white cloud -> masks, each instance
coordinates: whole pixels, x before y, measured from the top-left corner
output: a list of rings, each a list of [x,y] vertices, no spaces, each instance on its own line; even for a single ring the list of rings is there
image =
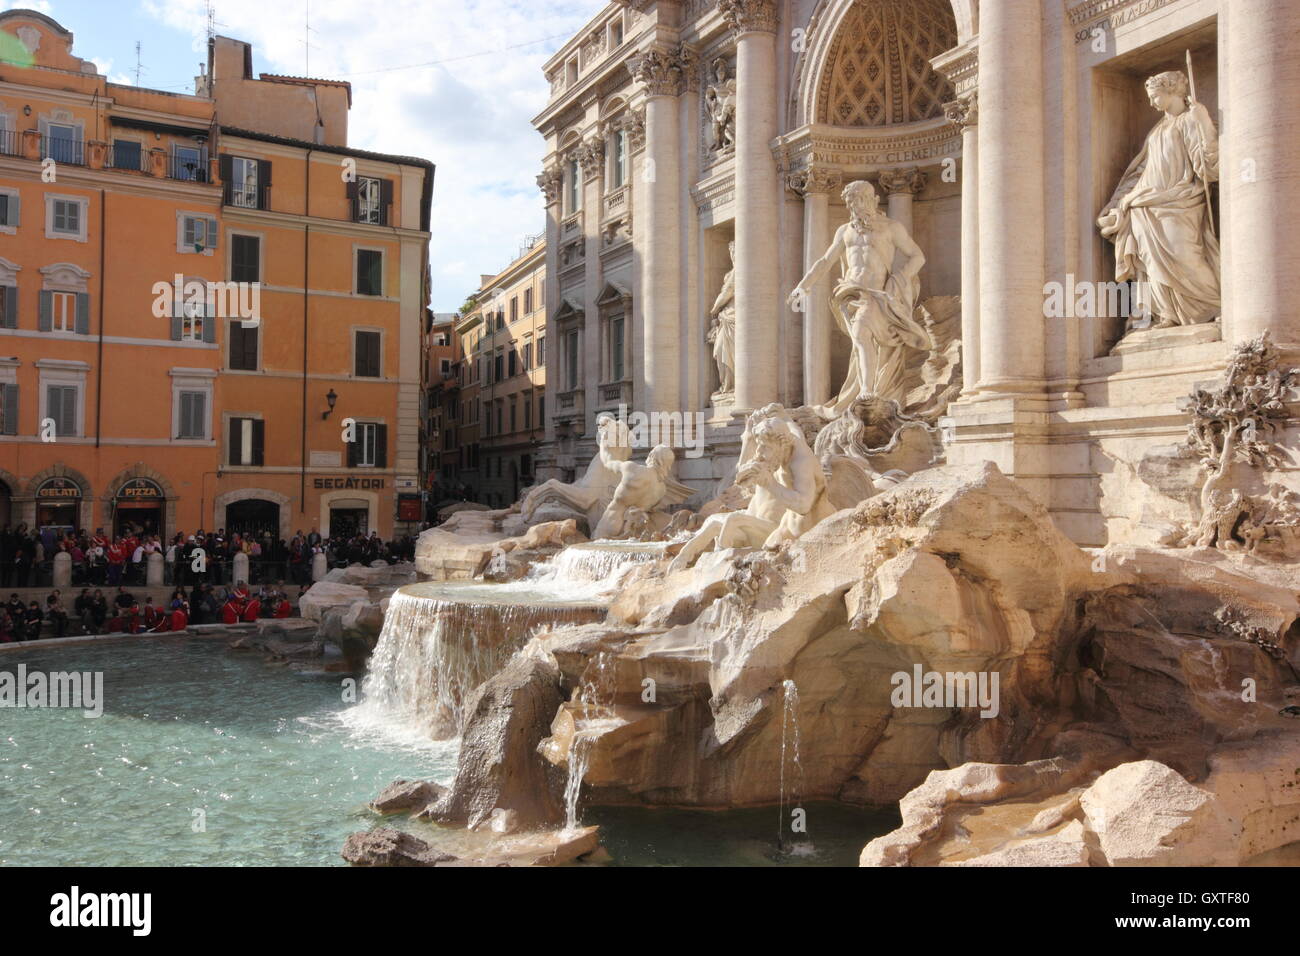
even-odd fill
[[[0,0],[0,11],[15,9],[28,9],[48,15],[52,15],[52,8],[51,3],[46,0]]]
[[[535,181],[545,146],[529,121],[544,107],[549,92],[540,68],[551,53],[605,5],[599,0],[396,0],[371,7],[348,0],[311,0],[311,34],[305,34],[302,3],[271,4],[261,0],[223,0],[217,7],[217,33],[253,43],[255,70],[350,80],[354,90],[348,141],[355,147],[429,158],[437,166],[433,197],[431,259],[434,278],[433,305],[436,311],[453,311],[478,284],[479,274],[499,271],[518,253],[522,237],[544,229],[544,207]],[[202,41],[206,25],[203,0],[144,0],[149,15]],[[433,61],[441,64],[417,69],[391,69]],[[304,35],[310,35],[309,65],[304,50]],[[556,38],[523,47],[519,44],[548,37]]]

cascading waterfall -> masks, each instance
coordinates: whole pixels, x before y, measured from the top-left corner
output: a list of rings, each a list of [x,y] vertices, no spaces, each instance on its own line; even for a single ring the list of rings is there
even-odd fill
[[[787,749],[791,752],[793,790],[790,801],[791,808],[797,807],[804,788],[804,776],[800,756],[800,735],[797,712],[799,703],[797,686],[792,679],[786,679],[783,683],[782,735],[780,767],[780,814],[778,824],[778,847],[794,849],[786,841],[787,819],[786,815],[787,791],[786,781]]]
[[[579,824],[578,803],[592,748],[597,737],[618,723],[613,717],[615,688],[613,667],[614,653],[600,650],[592,659],[573,697],[574,732],[567,759],[568,773],[565,789],[566,830],[574,830]]]
[[[589,623],[603,619],[612,590],[627,568],[662,555],[662,546],[620,542],[599,542],[568,547],[547,561],[535,565],[523,580],[508,583],[444,582],[411,585],[398,589],[390,600],[382,630],[362,686],[362,698],[351,718],[359,723],[414,731],[418,736],[446,739],[461,735],[468,719],[466,704],[474,688],[498,671],[537,629],[548,626]]]

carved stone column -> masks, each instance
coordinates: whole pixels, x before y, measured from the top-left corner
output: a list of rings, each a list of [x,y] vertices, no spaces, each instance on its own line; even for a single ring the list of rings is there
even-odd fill
[[[553,163],[546,166],[536,180],[544,196],[546,211],[546,275],[552,277],[558,276],[559,265],[560,205],[563,188],[563,172],[559,165]],[[537,476],[539,481],[558,476],[558,471],[555,467],[555,429],[553,416],[548,414],[545,418],[545,446],[537,463]],[[546,381],[549,387],[548,407],[553,408],[560,381],[558,362],[560,344],[550,328],[545,358]],[[558,310],[559,296],[559,282],[553,280],[545,283],[545,300],[543,304],[548,320]]]
[[[776,72],[775,35],[777,16],[775,0],[720,0],[719,10],[735,35],[737,52],[737,102],[735,169],[736,221],[736,411],[749,410],[779,399],[778,342],[782,299],[779,281],[778,212],[781,190],[770,145],[776,134]]]
[[[803,318],[803,403],[808,404],[823,404],[829,401],[833,386],[831,380],[831,346],[834,323],[829,304],[829,283],[821,282],[808,298]],[[796,192],[802,194],[804,203],[804,273],[827,250],[832,237],[828,208],[830,195],[843,187],[840,171],[823,167],[811,167],[791,175],[789,185]]]
[[[924,188],[926,180],[924,173],[917,167],[887,169],[881,172],[879,178],[880,185],[887,194],[887,213],[890,218],[903,224],[910,236],[913,231],[913,219],[912,210],[913,198]]]
[[[583,381],[587,398],[585,406],[585,435],[595,437],[595,415],[600,402],[600,385],[603,381],[602,357],[605,346],[602,337],[600,308],[597,303],[601,287],[601,221],[603,213],[605,144],[598,131],[593,131],[575,151],[583,177],[583,225],[585,238],[584,285],[585,308],[583,326]]]
[[[1300,345],[1300,183],[1296,180],[1300,161],[1300,49],[1295,39],[1300,30],[1300,5],[1259,0],[1236,0],[1221,7],[1219,25],[1222,122],[1220,188],[1222,215],[1224,337],[1233,343],[1252,338],[1267,330],[1276,344]]]
[[[647,145],[642,174],[647,186],[647,202],[636,213],[643,218],[646,237],[642,254],[643,372],[644,378],[643,411],[672,411],[680,408],[681,352],[680,313],[680,204],[679,155],[680,132],[677,101],[682,85],[682,69],[676,51],[656,47],[641,55],[631,67],[635,77],[646,89],[645,125]]]
[[[687,197],[679,203],[681,261],[679,271],[683,307],[681,313],[683,350],[680,389],[683,411],[704,409],[708,404],[706,368],[712,365],[711,355],[705,349],[706,322],[700,298],[699,269],[701,239],[697,205]],[[682,93],[679,100],[680,140],[679,159],[679,180],[684,192],[699,179],[701,142],[700,103],[700,64],[694,50],[684,43],[677,51],[682,78]]]
[[[949,120],[961,126],[962,132],[961,232],[962,248],[961,271],[963,393],[973,392],[980,377],[979,344],[979,240],[978,143],[977,123],[978,115],[978,95],[973,92],[945,104],[945,113]]]
[[[1043,154],[1044,128],[1042,85],[1043,11],[1038,3],[1025,1],[982,4],[979,43],[980,100],[978,189],[980,237],[980,397],[1042,392],[1045,386],[1045,324],[1043,309],[1045,199]]]

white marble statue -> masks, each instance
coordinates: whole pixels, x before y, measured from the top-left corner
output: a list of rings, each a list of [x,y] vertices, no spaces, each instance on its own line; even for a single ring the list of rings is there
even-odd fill
[[[1115,243],[1116,281],[1138,281],[1135,318],[1150,317],[1155,328],[1208,323],[1220,315],[1220,252],[1208,206],[1208,184],[1218,179],[1217,131],[1206,107],[1189,97],[1188,77],[1173,70],[1146,79],[1146,89],[1152,106],[1164,114],[1148,135],[1141,151],[1128,167],[1097,221],[1102,235]]]
[[[544,507],[549,511],[567,511],[595,522],[612,499],[622,475],[609,466],[608,462],[628,461],[632,451],[628,425],[609,413],[601,413],[596,420],[598,450],[581,479],[571,484],[551,479],[530,490],[520,502],[521,515],[530,523],[536,520]],[[546,520],[552,520],[560,515],[546,515]]]
[[[710,119],[711,137],[710,148],[716,152],[734,148],[737,89],[736,80],[727,76],[726,60],[719,58],[713,63],[715,83],[707,87],[704,99],[706,109]]]
[[[721,289],[711,309],[713,320],[707,338],[713,347],[713,355],[718,372],[720,386],[713,396],[714,405],[729,403],[734,393],[735,371],[735,324],[736,320],[734,268],[735,241],[727,243],[733,267],[725,274]]]
[[[851,214],[851,221],[837,230],[829,250],[810,268],[788,299],[795,310],[804,310],[812,290],[839,262],[842,274],[831,299],[838,326],[849,336],[853,347],[848,374],[839,395],[829,405],[817,407],[820,414],[827,419],[838,415],[855,400],[872,395],[904,405],[911,383],[906,375],[910,350],[929,350],[934,346],[930,335],[915,316],[919,284],[918,274],[926,259],[901,223],[888,218],[880,209],[878,197],[870,183],[856,180],[845,187],[843,195]]]
[[[675,463],[675,455],[670,447],[660,444],[650,451],[644,464],[629,460],[620,460],[603,448],[600,453],[605,467],[620,476],[619,483],[592,536],[594,540],[618,538],[626,534],[628,513],[634,509],[650,514],[658,510],[671,496],[671,472]]]
[[[802,429],[780,405],[769,405],[752,414],[747,425],[734,486],[750,492],[750,501],[745,510],[711,514],[670,564],[670,572],[687,568],[706,550],[755,547],[774,548],[795,539],[835,511],[826,497],[826,483],[821,464],[807,444]]]

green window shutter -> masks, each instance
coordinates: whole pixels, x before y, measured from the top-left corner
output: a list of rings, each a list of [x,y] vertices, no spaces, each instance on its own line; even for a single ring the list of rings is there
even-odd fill
[[[350,219],[354,222],[359,221],[360,214],[359,201],[359,184],[357,180],[353,180],[345,183],[345,192],[350,205]]]
[[[346,442],[347,450],[347,467],[354,468],[358,466],[360,455],[361,446],[364,439],[364,426],[358,423],[355,427],[355,432],[354,441]]]
[[[393,181],[386,179],[380,180],[380,197],[379,224],[385,226],[390,225],[390,211],[392,203],[393,187]]]
[[[0,316],[3,320],[2,328],[17,328],[18,308],[18,288],[14,286],[0,287]]]
[[[243,418],[229,418],[228,423],[228,465],[235,466],[242,464],[241,448],[242,426]]]
[[[76,293],[76,307],[75,330],[78,334],[89,335],[89,297],[88,293]]]
[[[207,247],[214,250],[218,248],[219,240],[219,234],[218,221],[214,218],[206,218]]]
[[[18,384],[5,384],[3,388],[3,435],[18,435]]]
[[[383,468],[387,467],[387,424],[378,424],[373,427],[375,427],[375,466],[379,468]]]
[[[223,204],[228,205],[232,204],[232,157],[228,154],[221,154],[218,158],[218,170],[219,176],[222,182],[223,196]]]
[[[258,159],[257,164],[257,197],[256,208],[264,210],[270,209],[270,187],[272,182],[271,173],[272,161]]]
[[[171,340],[176,341],[182,340],[183,332],[183,300],[179,295],[174,299],[171,320]]]
[[[52,328],[52,292],[48,290],[41,290],[39,294],[39,306],[38,329],[41,331],[50,331]]]
[[[202,327],[202,340],[206,343],[215,343],[216,339],[216,328],[217,324],[215,300],[210,300],[206,302],[203,322]]]

